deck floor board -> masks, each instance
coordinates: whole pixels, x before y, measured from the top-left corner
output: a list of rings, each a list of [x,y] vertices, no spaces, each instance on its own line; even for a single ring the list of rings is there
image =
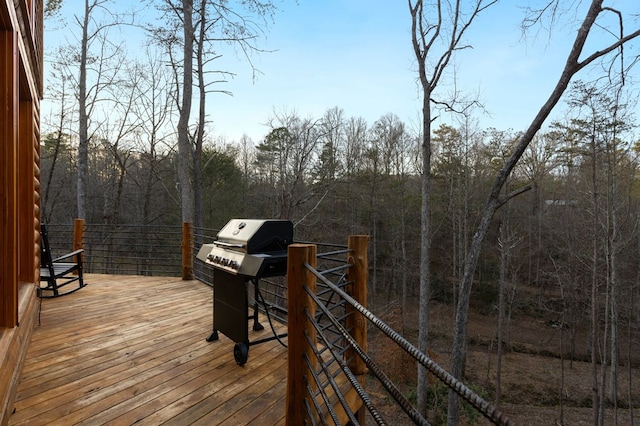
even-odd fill
[[[39,326],[34,330],[9,425],[130,424],[163,424],[244,425],[253,421],[263,426],[284,424],[286,381],[286,349],[275,340],[251,346],[248,363],[240,368],[233,359],[233,342],[222,334],[217,342],[206,342],[212,328],[212,295],[210,287],[196,281],[183,281],[178,278],[87,274],[86,279],[89,285],[77,292],[60,298],[42,300]],[[249,334],[252,341],[272,334],[265,318],[261,318],[266,330]],[[284,326],[277,324],[278,332],[284,332]]]

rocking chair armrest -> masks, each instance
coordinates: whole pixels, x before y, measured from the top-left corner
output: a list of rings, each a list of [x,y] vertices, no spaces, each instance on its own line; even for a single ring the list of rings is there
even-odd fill
[[[52,263],[53,263],[73,257],[77,257],[80,258],[80,256],[84,251],[84,249],[79,249],[72,252],[58,257],[54,259],[52,259]]]

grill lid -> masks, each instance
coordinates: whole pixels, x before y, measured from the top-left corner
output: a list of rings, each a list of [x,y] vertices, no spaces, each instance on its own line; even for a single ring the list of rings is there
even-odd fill
[[[226,224],[217,235],[218,239],[211,244],[204,244],[200,249],[197,256],[198,259],[219,269],[235,274],[256,277],[277,276],[286,274],[287,256],[287,247],[293,240],[293,225],[291,221],[281,220],[234,219]]]
[[[288,246],[293,240],[293,225],[291,221],[284,220],[264,219],[232,219],[219,231],[215,245],[226,249],[248,253],[265,253],[286,250]]]

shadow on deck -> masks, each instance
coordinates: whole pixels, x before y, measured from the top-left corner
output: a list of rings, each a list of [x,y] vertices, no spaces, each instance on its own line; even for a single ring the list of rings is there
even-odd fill
[[[86,275],[87,287],[71,295],[42,301],[40,323],[34,331],[9,425],[65,424],[197,424],[258,424],[262,426],[284,424],[287,362],[287,350],[275,340],[250,347],[248,363],[239,368],[233,357],[233,342],[221,333],[218,342],[205,342],[212,329],[212,289],[197,281],[183,281],[179,278],[103,275]],[[272,335],[265,319],[265,331],[250,332],[250,340]],[[286,326],[277,324],[282,333]]]

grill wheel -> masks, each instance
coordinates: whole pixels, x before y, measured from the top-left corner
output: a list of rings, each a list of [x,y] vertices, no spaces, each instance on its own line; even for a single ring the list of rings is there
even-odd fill
[[[245,343],[236,343],[234,346],[234,358],[237,364],[240,366],[244,365],[247,361],[248,357],[248,345]]]

